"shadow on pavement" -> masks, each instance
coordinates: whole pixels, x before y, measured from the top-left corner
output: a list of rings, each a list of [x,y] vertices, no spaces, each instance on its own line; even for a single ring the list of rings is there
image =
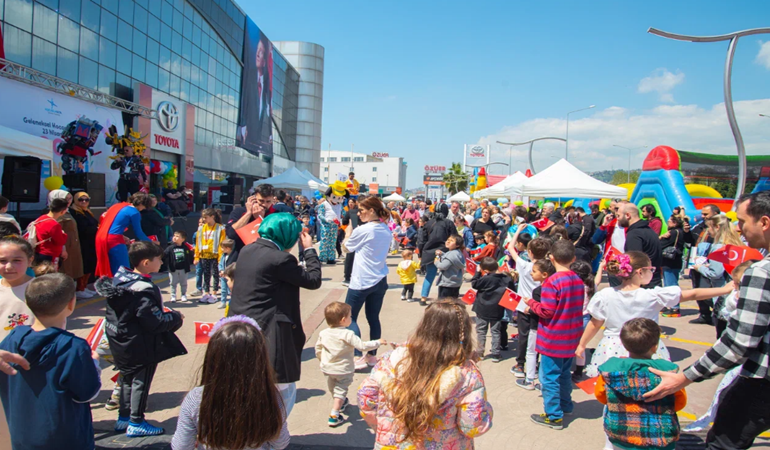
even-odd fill
[[[320,389],[316,389],[298,388],[296,395],[296,403],[298,403],[310,399],[310,398],[322,396],[326,394],[326,392]]]
[[[690,351],[679,348],[673,347],[667,347],[668,350],[671,357],[671,362],[676,362],[683,361],[693,355]]]
[[[570,423],[579,420],[588,420],[602,418],[604,406],[597,400],[586,400],[581,402],[574,402],[574,418],[570,419]]]

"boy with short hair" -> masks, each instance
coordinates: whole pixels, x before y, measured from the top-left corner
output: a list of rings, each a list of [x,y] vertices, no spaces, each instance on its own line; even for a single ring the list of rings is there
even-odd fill
[[[491,257],[485,257],[480,260],[479,268],[471,281],[472,288],[477,291],[476,296],[472,309],[476,314],[477,350],[479,357],[483,357],[485,348],[487,331],[491,330],[492,339],[489,359],[496,363],[501,361],[501,336],[502,322],[505,309],[499,303],[508,288],[513,289],[513,282],[510,276],[505,273],[498,272],[499,267],[497,261]]]
[[[230,265],[236,263],[238,256],[238,252],[235,248],[235,240],[227,238],[223,240],[220,245],[221,249],[221,254],[218,267],[220,278],[224,276],[225,269]],[[222,283],[220,294],[220,304],[217,309],[225,309],[229,303],[230,290],[227,283]]]
[[[171,244],[163,251],[163,261],[168,268],[170,281],[170,302],[176,302],[176,296],[177,286],[179,286],[181,295],[180,302],[188,302],[186,295],[187,291],[187,274],[194,259],[194,252],[191,246],[186,241],[186,232],[182,230],[174,231]]]
[[[21,228],[17,221],[12,215],[7,213],[9,204],[9,200],[1,195],[0,197],[0,222],[6,222],[14,226],[17,231],[17,235],[21,233]]]
[[[34,249],[36,263],[49,262],[58,270],[59,260],[62,256],[67,257],[65,246],[67,240],[67,236],[58,220],[62,216],[67,213],[68,204],[65,199],[55,198],[49,203],[49,212],[41,216],[30,225],[34,224],[36,244]]]
[[[346,419],[342,414],[349,403],[347,396],[348,390],[352,383],[355,369],[354,356],[354,350],[357,349],[362,352],[374,350],[387,343],[385,340],[363,341],[351,330],[347,328],[352,322],[350,305],[339,302],[332,302],[325,308],[324,313],[328,328],[321,331],[315,346],[316,357],[321,361],[320,367],[326,378],[329,391],[333,395],[334,401],[328,423],[329,427],[336,427],[342,424]]]
[[[521,223],[508,246],[508,250],[514,261],[519,277],[518,287],[516,291],[518,295],[524,298],[532,298],[533,291],[542,284],[533,280],[531,273],[534,263],[545,258],[552,244],[550,240],[540,237],[527,241],[527,258],[522,257],[521,246],[521,238],[528,233],[520,234],[528,225]],[[529,345],[529,335],[533,324],[530,315],[523,313],[527,305],[521,302],[516,307],[518,335],[516,365],[511,368],[511,373],[517,378],[526,378],[525,366],[527,349]]]
[[[604,415],[604,427],[608,442],[605,448],[637,449],[674,449],[679,438],[680,428],[676,412],[684,408],[687,402],[687,397],[684,389],[661,399],[647,403],[643,395],[658,386],[661,381],[660,377],[651,373],[649,368],[665,371],[677,371],[678,367],[674,363],[661,359],[651,359],[657,350],[661,332],[660,326],[652,320],[644,318],[636,318],[630,320],[623,325],[620,336],[621,341],[629,354],[628,358],[611,358],[599,367],[600,374],[595,385],[595,396],[602,403],[607,405]]]
[[[31,281],[25,292],[27,305],[37,318],[32,326],[16,326],[0,345],[0,349],[25,356],[31,367],[14,377],[0,373],[0,395],[7,418],[13,448],[22,449],[76,448],[81,449],[95,448],[90,402],[100,394],[101,387],[98,357],[86,341],[65,330],[67,318],[74,312],[76,285],[71,278],[63,274],[57,273],[40,276]]]
[[[563,415],[572,413],[574,406],[571,399],[572,382],[571,377],[571,367],[583,330],[583,306],[585,295],[585,287],[580,277],[569,269],[569,265],[575,260],[575,247],[569,240],[559,240],[552,245],[549,258],[557,271],[542,284],[540,303],[530,299],[522,300],[539,318],[536,349],[540,356],[539,376],[544,404],[545,413],[531,415],[531,419],[534,423],[558,430],[563,429]]]
[[[144,417],[150,386],[158,363],[176,356],[187,354],[186,349],[174,333],[182,326],[184,316],[176,311],[164,311],[160,289],[152,283],[151,274],[158,271],[161,265],[162,249],[154,242],[136,241],[129,247],[129,259],[134,271],[121,267],[113,279],[104,277],[97,281],[96,286],[98,293],[107,299],[105,330],[116,366],[120,372],[122,384],[118,419],[114,427],[115,431],[126,431],[127,437],[153,436],[165,433],[164,429],[149,424]]]

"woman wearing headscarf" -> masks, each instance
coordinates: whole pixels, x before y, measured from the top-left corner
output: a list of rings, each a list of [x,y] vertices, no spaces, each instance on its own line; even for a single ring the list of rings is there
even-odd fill
[[[77,233],[79,237],[80,248],[83,265],[83,276],[77,279],[77,291],[95,295],[97,293],[87,288],[91,275],[94,273],[96,265],[96,255],[95,242],[99,224],[98,220],[90,210],[90,196],[85,192],[79,192],[74,195],[74,200],[70,210],[71,215],[77,224]]]
[[[71,214],[67,212],[58,219],[63,231],[67,234],[67,239],[65,246],[68,257],[59,263],[59,272],[63,273],[76,280],[84,276],[83,263],[80,246],[80,238],[78,232],[77,224]],[[73,197],[69,192],[61,189],[50,191],[48,198],[48,203],[57,198],[67,200],[68,207],[72,207]],[[91,291],[80,290],[76,292],[77,299],[86,299],[91,298],[96,294]]]
[[[300,288],[315,290],[321,287],[321,265],[309,234],[302,231],[302,224],[291,213],[275,213],[266,217],[259,228],[260,239],[244,247],[240,252],[235,271],[234,282],[228,316],[245,315],[257,321],[268,341],[269,353],[288,418],[296,398],[296,382],[300,379],[301,353],[306,340],[300,310]],[[305,269],[299,265],[297,258],[291,252],[299,240],[304,248]]]

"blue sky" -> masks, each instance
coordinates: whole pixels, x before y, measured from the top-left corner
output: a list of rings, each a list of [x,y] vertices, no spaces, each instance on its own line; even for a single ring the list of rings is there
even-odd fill
[[[734,153],[734,144],[724,115],[722,77],[727,43],[700,44],[671,41],[646,33],[649,26],[677,33],[708,35],[770,25],[770,2],[689,1],[685,2],[615,2],[411,1],[243,1],[239,3],[271,40],[298,40],[318,43],[326,48],[322,148],[349,149],[352,143],[359,152],[384,152],[405,157],[408,164],[407,188],[421,184],[424,165],[445,165],[462,160],[463,144],[492,143],[492,159],[508,162],[510,156],[514,170],[526,170],[525,151],[494,144],[494,140],[526,140],[548,134],[563,137],[567,111],[595,104],[595,110],[570,115],[570,161],[585,171],[627,167],[628,153],[612,146],[648,147],[632,153],[632,167],[639,168],[649,148],[664,144],[683,149],[717,153]],[[770,152],[770,119],[759,118],[757,111],[770,115],[770,42],[770,34],[740,39],[733,71],[733,96],[749,154]],[[536,146],[535,166],[540,170],[564,153],[564,144],[541,143]],[[492,173],[507,173],[509,169],[498,166]]]

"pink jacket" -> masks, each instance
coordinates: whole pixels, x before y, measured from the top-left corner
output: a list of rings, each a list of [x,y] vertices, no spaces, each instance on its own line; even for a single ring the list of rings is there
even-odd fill
[[[418,210],[414,209],[410,211],[409,209],[405,209],[401,214],[402,220],[407,218],[411,218],[413,220],[416,226],[419,222],[420,215]]]
[[[385,354],[362,384],[358,392],[358,403],[362,416],[371,427],[376,428],[376,441],[374,449],[449,450],[459,450],[474,449],[474,438],[485,433],[491,428],[493,412],[491,405],[487,401],[483,378],[475,363],[468,361],[462,366],[456,366],[444,372],[441,377],[439,398],[442,404],[433,421],[434,425],[423,442],[398,442],[404,437],[394,422],[394,415],[386,403],[384,391],[388,390],[395,376],[395,367],[407,354],[407,347],[401,347],[389,353]]]

